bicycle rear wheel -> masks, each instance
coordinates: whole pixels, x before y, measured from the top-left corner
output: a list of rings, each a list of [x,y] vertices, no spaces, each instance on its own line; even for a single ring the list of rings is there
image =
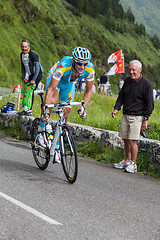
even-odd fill
[[[69,129],[65,124],[62,128],[62,137],[60,147],[61,145],[61,152],[62,164],[64,172],[66,177],[69,182],[69,183],[73,183],[76,181],[78,173],[78,161],[76,148],[74,139]]]
[[[41,170],[45,170],[48,166],[50,159],[50,153],[49,148],[45,148],[39,145],[37,137],[38,131],[39,121],[40,123],[40,118],[35,118],[32,124],[31,131],[31,137],[32,151],[34,159],[37,165]]]

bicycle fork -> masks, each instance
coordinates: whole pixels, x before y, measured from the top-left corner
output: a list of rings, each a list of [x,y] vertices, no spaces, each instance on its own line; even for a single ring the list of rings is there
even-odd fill
[[[59,132],[59,127],[57,124],[56,130],[54,136],[54,137],[50,150],[50,156],[53,156],[55,152],[56,144],[59,137],[60,131]]]
[[[53,156],[54,155],[57,141],[59,138],[60,135],[60,142],[62,151],[62,155],[64,155],[65,151],[64,146],[64,138],[63,133],[62,126],[59,126],[57,125],[54,137],[50,150],[50,156]],[[70,138],[69,137],[68,131],[65,131],[65,136],[67,139],[67,141],[69,145],[71,153],[73,154],[74,152],[71,142]]]
[[[69,145],[71,153],[73,154],[74,152],[71,142],[69,136],[68,131],[65,131],[65,136],[67,139],[67,141]],[[65,153],[64,144],[64,140],[62,128],[61,129],[61,144],[62,152],[63,156]]]

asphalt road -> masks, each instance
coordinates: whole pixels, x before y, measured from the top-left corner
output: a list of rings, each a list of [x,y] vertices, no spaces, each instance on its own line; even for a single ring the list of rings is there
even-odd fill
[[[115,169],[113,167],[90,160],[79,158],[79,174],[76,183],[72,185],[66,181],[61,165],[51,163],[45,171],[41,171],[34,162],[31,150],[29,143],[17,141],[0,134],[0,235],[0,240],[160,240],[160,181],[155,179],[137,174],[133,174],[125,173],[121,170]]]

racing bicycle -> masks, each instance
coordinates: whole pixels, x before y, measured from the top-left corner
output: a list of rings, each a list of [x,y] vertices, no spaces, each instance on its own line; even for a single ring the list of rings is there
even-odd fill
[[[52,109],[52,113],[56,113],[58,116],[58,120],[55,126],[53,118],[51,121],[52,130],[49,136],[45,128],[44,136],[46,147],[41,146],[38,141],[38,128],[40,120],[40,118],[35,118],[32,124],[31,131],[31,139],[32,151],[34,159],[37,165],[41,170],[45,170],[47,168],[50,161],[51,157],[53,157],[53,164],[55,161],[56,149],[56,145],[58,138],[60,141],[60,149],[59,147],[60,153],[61,161],[64,173],[69,183],[73,183],[76,181],[78,173],[78,161],[75,141],[68,126],[65,124],[64,115],[65,108],[66,106],[75,105],[80,105],[81,107],[81,111],[82,115],[86,111],[85,108],[84,101],[80,102],[74,102],[70,103],[60,102],[56,104],[45,105],[44,108],[44,116],[46,116],[48,112],[48,108],[54,108],[58,107],[58,109],[56,110]]]

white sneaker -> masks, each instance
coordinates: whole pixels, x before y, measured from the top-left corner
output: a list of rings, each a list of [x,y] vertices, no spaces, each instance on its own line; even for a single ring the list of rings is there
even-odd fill
[[[24,111],[28,111],[29,110],[28,105],[27,107],[26,105],[22,107],[23,112]]]
[[[59,149],[55,149],[55,151],[53,163],[61,163],[61,157],[60,150]]]
[[[125,158],[124,160],[123,160],[118,163],[115,163],[114,166],[113,164],[114,168],[124,169],[123,168],[127,167],[130,162],[126,162]]]
[[[39,132],[37,138],[40,145],[45,148],[46,146],[45,142],[44,133],[43,132]]]
[[[32,115],[32,110],[29,110],[25,112],[25,115],[30,116]]]
[[[127,172],[132,173],[136,173],[137,171],[137,165],[133,162],[132,161],[127,165],[129,166],[126,166],[124,171]]]

